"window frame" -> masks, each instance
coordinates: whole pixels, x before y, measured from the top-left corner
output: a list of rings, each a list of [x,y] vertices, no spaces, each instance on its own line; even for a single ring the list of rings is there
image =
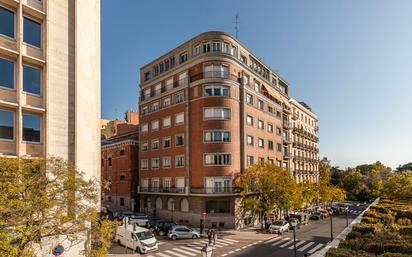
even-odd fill
[[[43,130],[43,117],[41,114],[25,113],[23,111],[22,116],[22,128],[21,126],[22,132],[22,137],[21,139],[23,143],[28,144],[42,144],[43,142],[43,138],[42,134]],[[28,141],[24,140],[24,116],[26,115],[39,117],[40,120],[39,125],[39,141]]]
[[[208,130],[204,130],[203,133],[203,143],[231,143],[232,141],[232,137],[231,132],[230,130],[216,129],[210,129]],[[214,136],[214,132],[218,132],[222,134],[221,135],[222,140],[220,141],[215,141],[213,140]],[[229,141],[224,141],[224,135],[225,133],[229,133]],[[206,138],[206,133],[211,133],[211,141],[207,141]]]
[[[176,155],[175,158],[175,168],[184,168],[185,166],[185,156],[183,155]],[[178,166],[178,158],[183,158],[182,165],[183,166]]]
[[[223,120],[223,121],[227,120],[231,120],[232,115],[231,110],[231,108],[223,106],[211,106],[209,107],[203,107],[203,119],[204,121],[213,120]],[[219,117],[214,116],[212,117],[205,117],[205,113],[207,109],[221,109],[222,113],[224,114],[223,110],[229,110],[229,117],[227,118],[223,117],[225,116]],[[216,110],[212,111],[215,112],[215,111]]]
[[[23,29],[22,44],[24,44],[37,49],[43,49],[43,33],[44,35],[43,28],[43,22],[40,20],[31,16],[23,15],[22,23]],[[25,36],[24,29],[24,23],[25,19],[27,19],[35,23],[38,23],[40,26],[40,46],[33,45],[30,43],[24,41],[24,34]]]
[[[9,35],[1,34],[0,33],[0,37],[4,37],[8,39],[10,39],[14,41],[16,41],[16,33],[17,35],[16,29],[17,25],[16,16],[16,10],[14,10],[3,5],[0,5],[0,8],[6,9],[5,10],[13,13],[13,37],[7,36]]]
[[[219,166],[231,166],[232,164],[232,154],[227,152],[221,152],[217,153],[204,153],[203,156],[203,165],[204,167]],[[222,155],[223,161],[224,159],[223,155],[224,156],[225,155],[229,156],[229,164],[207,164],[206,161],[206,156],[209,155],[213,155],[213,158],[218,155]]]
[[[0,141],[7,142],[14,142],[16,139],[16,119],[15,115],[16,117],[16,112],[12,110],[1,108],[0,107],[0,111],[10,112],[14,115],[12,115],[13,121],[13,137],[12,139],[2,138],[0,136]]]
[[[16,91],[16,61],[11,59],[4,56],[0,56],[0,59],[4,59],[5,60],[13,63],[13,87],[11,88],[4,86],[0,84],[0,89],[2,89],[12,91]]]

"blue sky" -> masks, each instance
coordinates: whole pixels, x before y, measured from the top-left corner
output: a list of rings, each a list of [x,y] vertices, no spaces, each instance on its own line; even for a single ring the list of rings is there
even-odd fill
[[[139,67],[170,50],[203,31],[218,30],[234,34],[235,16],[239,12],[239,40],[289,81],[291,96],[308,103],[320,118],[320,154],[331,159],[333,165],[344,167],[379,161],[393,167],[412,160],[412,0],[333,0],[234,1],[211,0],[207,1],[181,0],[138,1],[134,0],[102,0],[101,28],[102,32],[102,117],[109,118],[120,117],[129,108],[137,109],[139,77]]]

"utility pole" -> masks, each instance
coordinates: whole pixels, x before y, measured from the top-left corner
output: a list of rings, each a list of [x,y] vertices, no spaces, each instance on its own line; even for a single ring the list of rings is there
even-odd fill
[[[330,231],[331,235],[330,233],[331,239],[332,242],[333,240],[333,217],[332,219],[333,215],[330,215]]]
[[[236,39],[238,39],[238,31],[239,29],[238,25],[239,21],[238,20],[239,16],[237,11],[235,21],[235,25]]]
[[[293,228],[293,233],[294,247],[294,257],[297,257],[296,241],[296,232],[295,234],[296,229],[296,225],[294,225]]]

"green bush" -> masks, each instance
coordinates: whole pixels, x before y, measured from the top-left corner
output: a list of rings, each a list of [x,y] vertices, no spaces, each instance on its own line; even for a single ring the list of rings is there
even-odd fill
[[[373,234],[377,231],[383,230],[381,229],[383,228],[382,224],[370,224],[360,223],[353,226],[353,227],[352,231],[361,233],[362,235],[370,233]]]
[[[375,257],[375,255],[373,254],[368,253],[364,251],[357,251],[345,248],[332,248],[327,252],[326,257]]]
[[[400,227],[399,230],[399,234],[401,235],[405,235],[412,236],[412,226],[403,226],[405,227]]]
[[[396,222],[398,225],[405,226],[410,226],[411,224],[411,220],[407,218],[400,218],[399,219],[398,218]]]
[[[385,254],[381,255],[381,257],[410,257],[410,255],[409,254],[395,253],[383,253]]]
[[[362,223],[373,224],[379,223],[380,221],[379,219],[372,217],[363,217],[361,221]]]

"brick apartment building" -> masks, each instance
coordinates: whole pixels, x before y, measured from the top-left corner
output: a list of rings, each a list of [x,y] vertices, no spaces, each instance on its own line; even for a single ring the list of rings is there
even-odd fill
[[[138,125],[122,123],[117,125],[117,135],[113,136],[109,139],[102,142],[102,148],[101,152],[102,178],[110,183],[110,188],[107,192],[102,191],[102,205],[112,211],[127,210],[139,210],[139,202],[137,194],[138,173],[139,133]]]
[[[291,171],[292,135],[292,107],[288,83],[278,74],[262,62],[248,49],[228,34],[220,32],[206,32],[195,37],[171,51],[141,68],[141,88],[139,105],[140,117],[140,185],[138,189],[141,196],[141,210],[155,211],[162,218],[169,218],[173,215],[180,222],[185,222],[198,226],[202,218],[201,213],[207,212],[206,226],[214,225],[233,228],[240,228],[250,222],[250,217],[243,217],[241,213],[239,191],[233,184],[233,179],[250,166],[259,162],[271,162]]]

